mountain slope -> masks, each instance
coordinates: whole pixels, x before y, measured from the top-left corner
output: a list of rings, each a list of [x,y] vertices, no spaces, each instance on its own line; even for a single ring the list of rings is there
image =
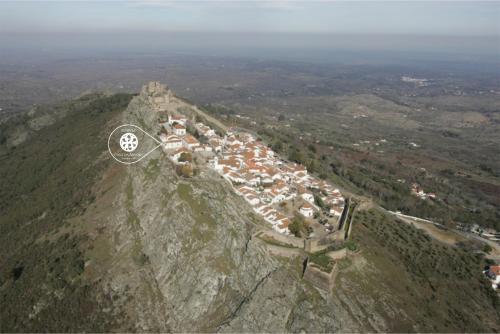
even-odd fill
[[[146,102],[139,97],[134,98],[125,113],[121,114],[124,104],[121,96],[113,97],[88,97],[74,102],[66,117],[40,130],[24,143],[13,149],[4,148],[1,176],[9,184],[2,189],[1,206],[6,213],[2,218],[1,299],[6,308],[2,308],[2,331],[107,331],[111,330],[206,331],[266,330],[281,331],[296,328],[308,328],[312,330],[354,329],[347,318],[333,317],[325,311],[323,320],[313,309],[329,307],[313,287],[301,282],[301,264],[293,265],[269,256],[258,239],[252,237],[258,222],[246,202],[234,194],[218,175],[208,170],[190,180],[180,179],[168,159],[158,150],[136,165],[126,166],[115,163],[104,149],[108,134],[113,127],[127,121],[151,127],[156,120]],[[107,105],[112,111],[101,111],[101,105]],[[319,319],[314,323],[303,321],[309,318]]]
[[[85,255],[80,246],[86,236],[71,229],[67,223],[68,217],[80,215],[94,199],[90,189],[107,164],[101,143],[106,140],[104,128],[107,122],[121,113],[131,99],[131,95],[101,96],[95,95],[62,104],[68,113],[66,117],[34,133],[31,139],[14,148],[0,147],[0,177],[2,184],[0,191],[1,232],[0,237],[0,265],[1,331],[66,331],[75,330],[104,331],[110,328],[110,320],[104,314],[93,311],[111,304],[102,293],[100,286],[83,281],[80,274],[84,271]]]
[[[321,323],[321,315],[313,312],[312,307],[327,308],[327,304],[314,289],[300,281],[301,268],[268,256],[260,240],[252,237],[258,222],[248,204],[234,194],[228,184],[208,168],[192,179],[181,179],[175,174],[174,167],[158,149],[138,164],[124,168],[112,176],[116,194],[110,197],[111,203],[97,198],[96,206],[79,219],[78,225],[92,221],[101,209],[107,218],[100,220],[98,241],[93,246],[103,243],[112,250],[103,254],[91,250],[86,271],[97,273],[91,279],[103,281],[112,295],[131,295],[132,299],[122,301],[122,305],[139,330],[208,331],[287,331],[295,327],[313,330],[340,330],[351,321],[325,313]],[[142,97],[135,97],[122,117],[124,123],[141,124],[152,133],[156,118]],[[305,296],[316,296],[314,303],[310,302],[307,311],[295,314]],[[319,319],[316,324],[305,321],[307,317]],[[102,257],[106,258],[106,270],[102,271]],[[344,327],[353,330],[357,327]]]
[[[496,331],[491,319],[498,315],[498,302],[478,279],[480,272],[468,272],[460,293],[451,289],[444,294],[445,286],[430,282],[445,299],[456,302],[468,294],[481,311],[472,316],[465,316],[470,309],[462,305],[436,304],[442,312],[436,316],[431,303],[421,310],[415,305],[426,300],[422,297],[406,304],[401,301],[405,294],[398,290],[392,295],[391,278],[409,288],[413,296],[426,296],[430,288],[427,282],[432,269],[417,263],[418,279],[412,280],[409,274],[400,274],[411,262],[400,243],[406,242],[406,233],[417,238],[408,244],[422,246],[420,234],[415,235],[414,228],[403,229],[392,220],[380,219],[372,222],[368,213],[360,213],[360,223],[352,235],[363,251],[350,262],[343,263],[333,291],[322,293],[302,278],[302,258],[289,259],[269,255],[262,240],[253,236],[264,224],[254,215],[250,206],[232,191],[225,180],[209,169],[203,169],[195,177],[187,179],[177,176],[174,167],[160,149],[136,164],[127,166],[117,163],[109,156],[106,146],[108,135],[116,126],[126,123],[137,124],[154,135],[157,118],[147,101],[139,95],[93,96],[70,102],[65,117],[37,131],[25,142],[15,148],[1,147],[0,177],[7,184],[0,189],[0,207],[2,214],[0,241],[0,303],[9,306],[0,308],[0,331],[82,331],[285,332],[434,331]],[[436,261],[456,261],[461,265],[480,266],[480,259],[459,260],[462,253],[426,243]],[[442,266],[441,270],[431,276],[432,280],[450,283],[449,275],[454,273],[452,266]],[[388,230],[401,256],[394,255],[382,232]],[[174,99],[169,108],[190,108],[185,102]],[[459,318],[467,318],[464,322],[448,323]]]

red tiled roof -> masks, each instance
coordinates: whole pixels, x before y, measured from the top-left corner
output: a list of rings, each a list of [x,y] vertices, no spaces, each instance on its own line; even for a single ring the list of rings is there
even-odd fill
[[[290,222],[291,221],[287,218],[283,219],[281,223],[278,227],[282,229],[287,228],[289,226]]]
[[[195,144],[199,144],[199,142],[196,138],[191,135],[186,135],[188,136],[184,137],[184,141],[189,144],[193,145]]]
[[[494,266],[490,266],[489,271],[492,273],[496,275],[500,275],[500,265],[496,265]]]
[[[301,210],[302,208],[305,209],[312,210],[313,208],[313,206],[308,203],[306,203],[302,205]]]
[[[180,138],[175,135],[171,135],[166,138],[166,142],[179,142],[181,141]]]

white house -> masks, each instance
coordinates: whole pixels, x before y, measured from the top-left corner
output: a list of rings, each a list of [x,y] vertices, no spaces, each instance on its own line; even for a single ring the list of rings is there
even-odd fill
[[[248,193],[244,195],[245,200],[251,205],[254,206],[258,205],[260,202],[259,198],[255,195],[252,193]]]
[[[263,212],[266,208],[270,208],[267,204],[263,203],[262,203],[258,205],[253,208],[254,211],[260,214],[264,213]]]
[[[200,147],[200,143],[196,138],[191,135],[187,135],[183,137],[183,139],[184,143],[187,148],[193,150],[198,147]]]
[[[340,217],[342,213],[343,209],[341,207],[337,206],[331,206],[329,212],[329,214],[335,216]]]
[[[500,266],[498,265],[492,265],[484,272],[487,277],[489,278],[492,285],[492,288],[496,290],[500,284]]]
[[[306,201],[312,204],[313,202],[314,204],[314,197],[312,193],[308,192],[305,192],[301,194],[301,197]]]
[[[163,141],[163,145],[164,149],[174,149],[182,147],[182,141],[178,136],[174,135],[171,135],[166,137],[164,143]]]
[[[183,153],[190,153],[190,151],[184,147],[179,147],[181,148],[176,149],[171,156],[171,157],[175,162],[179,162],[178,161],[180,157]]]
[[[277,212],[275,214],[271,216],[270,214],[269,219],[265,219],[273,225],[273,229],[278,232],[281,233],[288,234],[289,230],[288,231],[288,226],[290,223],[290,219],[281,213]]]
[[[212,152],[213,150],[211,146],[206,144],[202,144],[201,147],[203,151],[208,152]]]
[[[181,125],[185,126],[187,122],[187,118],[185,116],[169,115],[168,118],[168,122],[171,126],[172,125],[175,123],[181,124]]]
[[[269,208],[271,209],[265,209],[263,213],[264,219],[268,222],[273,225],[277,223],[276,222],[275,220],[278,214],[278,213],[275,209]]]
[[[227,172],[223,174],[223,177],[228,180],[234,183],[241,184],[241,183],[245,183],[245,181],[240,174],[234,171],[230,170],[227,171]]]
[[[253,188],[245,185],[242,185],[242,186],[235,188],[235,192],[239,195],[243,195],[252,192],[254,192]]]
[[[215,138],[211,138],[209,141],[209,143],[215,152],[221,152],[222,150],[222,144],[220,139]]]
[[[182,136],[186,135],[186,130],[185,126],[182,125],[177,123],[173,125],[173,130],[174,134],[178,136]]]
[[[270,194],[272,198],[272,203],[279,203],[285,200],[286,198],[285,194],[274,194],[270,193]]]
[[[300,207],[299,210],[300,214],[301,214],[305,217],[312,217],[314,214],[314,210],[313,206],[308,203],[306,203]]]
[[[200,131],[201,134],[207,137],[212,137],[216,135],[214,130],[204,124],[200,122],[196,124],[196,127],[199,132]]]
[[[278,224],[274,225],[273,228],[275,230],[280,233],[285,234],[289,234],[289,230],[288,227],[290,223],[290,222],[289,218],[285,217],[285,218],[279,220]]]
[[[168,135],[165,133],[161,133],[159,137],[161,142],[164,143],[168,140],[167,139]]]

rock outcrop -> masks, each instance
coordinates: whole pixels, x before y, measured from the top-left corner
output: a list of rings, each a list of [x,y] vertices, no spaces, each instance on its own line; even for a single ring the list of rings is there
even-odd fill
[[[112,203],[98,199],[96,208],[85,213],[88,218],[105,215],[100,241],[106,244],[107,253],[89,252],[94,257],[86,271],[96,270],[93,279],[101,281],[115,301],[116,309],[125,312],[127,321],[117,325],[117,330],[166,331],[184,332],[201,331],[244,332],[325,331],[356,331],[361,330],[342,308],[332,303],[308,283],[301,280],[301,262],[274,258],[268,254],[258,238],[252,238],[256,225],[260,223],[247,203],[235,194],[225,180],[209,169],[190,179],[182,179],[175,174],[173,166],[159,149],[141,161],[109,176],[115,186],[104,196],[110,196]],[[124,122],[143,125],[146,131],[154,131],[158,117],[149,102],[150,95],[141,94],[132,101],[123,116]],[[92,268],[93,261],[101,267],[104,260],[106,269]]]

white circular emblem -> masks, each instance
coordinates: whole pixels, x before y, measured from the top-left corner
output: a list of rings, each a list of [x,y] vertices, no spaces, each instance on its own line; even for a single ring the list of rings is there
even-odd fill
[[[132,152],[137,148],[138,144],[138,140],[136,136],[132,133],[126,133],[121,136],[120,141],[120,146],[124,151],[128,152]]]

